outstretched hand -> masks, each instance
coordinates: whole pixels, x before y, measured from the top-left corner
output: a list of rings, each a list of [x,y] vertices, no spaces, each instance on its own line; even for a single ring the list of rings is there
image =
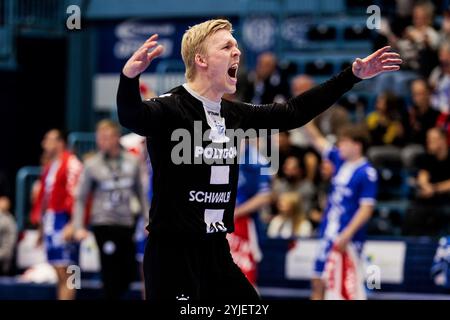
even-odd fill
[[[163,46],[158,44],[157,40],[158,36],[156,33],[146,40],[146,41],[130,58],[126,63],[122,71],[124,75],[129,78],[133,78],[142,73],[150,65],[151,61],[162,54],[164,50]],[[153,50],[150,53],[149,50]]]
[[[388,72],[396,71],[400,69],[400,64],[403,62],[398,53],[388,51],[392,48],[389,45],[380,49],[363,59],[358,58],[353,62],[352,66],[352,70],[355,76],[361,79],[368,79],[376,76],[381,73]]]

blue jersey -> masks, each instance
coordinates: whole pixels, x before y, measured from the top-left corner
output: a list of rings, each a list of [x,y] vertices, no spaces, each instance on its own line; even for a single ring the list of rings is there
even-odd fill
[[[335,168],[334,174],[332,178],[331,189],[328,196],[328,200],[320,230],[320,237],[327,239],[334,239],[350,222],[359,208],[361,204],[375,204],[377,189],[377,172],[365,158],[353,163],[346,162],[341,158],[337,148],[333,147],[325,154],[326,158],[332,162]],[[357,231],[352,240],[355,241],[365,241],[366,226]]]
[[[240,164],[237,192],[236,206],[240,205],[259,193],[271,191],[271,176],[261,174],[263,168],[267,166],[267,162],[258,152],[256,148],[247,145],[244,154],[245,159],[244,163]]]

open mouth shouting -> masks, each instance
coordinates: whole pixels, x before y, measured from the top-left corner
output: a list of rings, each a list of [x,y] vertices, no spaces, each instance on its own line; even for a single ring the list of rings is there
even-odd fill
[[[232,82],[236,83],[237,81],[237,75],[238,67],[238,63],[234,63],[236,64],[231,65],[231,67],[229,68],[227,73],[229,77],[232,81]]]

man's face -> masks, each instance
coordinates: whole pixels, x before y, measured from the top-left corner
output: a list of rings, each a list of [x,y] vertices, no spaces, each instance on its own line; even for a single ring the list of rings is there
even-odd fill
[[[413,23],[415,27],[422,27],[428,25],[429,21],[429,17],[425,9],[421,7],[418,6],[413,9]]]
[[[222,29],[212,35],[207,39],[205,44],[206,50],[206,54],[205,61],[207,65],[207,71],[208,77],[211,81],[210,85],[214,88],[215,91],[232,94],[236,92],[237,74],[239,62],[241,53],[236,40],[228,30]]]
[[[264,80],[270,77],[275,70],[276,68],[276,57],[271,53],[262,53],[262,54],[258,56],[256,68],[256,72],[259,79]]]
[[[421,81],[417,81],[413,82],[411,89],[412,93],[412,97],[415,105],[423,111],[425,111],[428,109],[430,100],[430,93],[427,87],[425,82],[420,80]]]
[[[427,133],[427,148],[429,153],[434,155],[438,153],[441,149],[446,148],[447,143],[446,139],[442,137],[440,133],[436,130],[430,129]]]
[[[104,128],[98,129],[96,133],[96,140],[97,146],[100,151],[105,153],[109,153],[113,150],[119,146],[119,139],[120,139],[119,135],[113,128],[105,127]]]
[[[284,164],[283,167],[283,172],[285,176],[288,181],[296,181],[296,180],[301,178],[302,173],[298,159],[292,156],[291,156],[286,159]]]
[[[305,92],[310,89],[314,86],[314,84],[313,80],[306,76],[298,76],[292,80],[291,89],[291,95],[293,96],[297,96]]]
[[[59,134],[56,130],[50,130],[50,131],[46,133],[43,140],[41,145],[44,151],[50,158],[57,154],[58,151],[63,147],[63,143]]]
[[[340,137],[338,143],[338,147],[341,157],[345,160],[351,160],[361,155],[361,149],[360,144],[354,141],[348,137]]]

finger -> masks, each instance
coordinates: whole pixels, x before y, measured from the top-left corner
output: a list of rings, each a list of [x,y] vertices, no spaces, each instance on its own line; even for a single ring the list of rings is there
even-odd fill
[[[363,63],[362,59],[358,58],[356,58],[355,63],[355,68],[358,70],[362,68],[363,64]]]
[[[154,50],[147,54],[147,60],[150,61],[161,55],[164,51],[164,47],[162,45],[158,45]]]
[[[158,34],[154,34],[148,38],[145,42],[148,42],[157,40],[157,39],[159,35]]]
[[[404,61],[401,59],[387,59],[380,62],[384,65],[399,64],[400,64]]]
[[[390,50],[391,48],[390,46],[386,46],[376,51],[367,57],[369,59],[376,57],[379,57],[384,53]]]
[[[391,51],[391,46],[386,46],[376,51],[374,54],[378,56],[378,55],[382,55],[384,53],[389,51],[390,49]]]
[[[148,53],[148,49],[146,47],[142,47],[137,51],[136,52],[133,58],[133,60],[141,60],[146,59],[147,53]]]
[[[150,50],[158,45],[159,44],[155,41],[154,41],[147,43],[142,46],[141,47],[138,51],[136,57],[138,60],[142,60],[147,58],[147,55]]]
[[[148,50],[152,48],[157,46],[158,44],[158,42],[156,41],[149,41],[151,42],[146,42],[145,44],[140,47],[142,48],[146,48]]]
[[[385,59],[399,59],[401,58],[399,54],[394,52],[385,52],[387,53],[383,53],[380,57],[380,59],[384,60]]]
[[[363,60],[359,58],[356,58],[356,62],[358,65],[362,65],[363,64]]]
[[[384,71],[396,71],[400,69],[400,66],[396,65],[391,65],[393,66],[387,65],[389,66],[383,66],[382,69]]]

